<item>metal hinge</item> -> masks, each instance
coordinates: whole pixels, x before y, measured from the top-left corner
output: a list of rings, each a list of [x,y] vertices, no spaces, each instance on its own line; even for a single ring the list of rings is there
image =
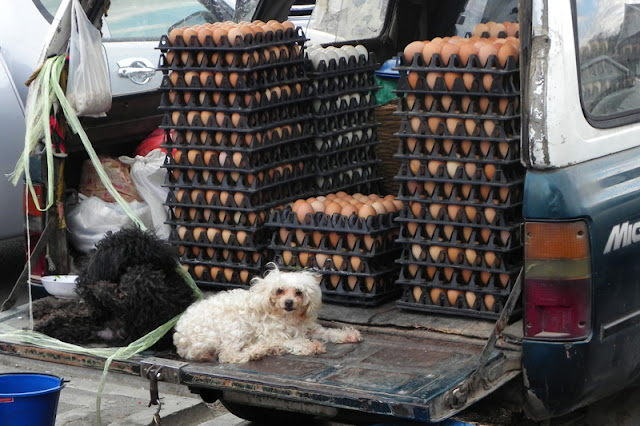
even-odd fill
[[[496,377],[496,372],[491,370],[487,364],[490,355],[494,350],[498,339],[508,324],[509,318],[521,294],[523,269],[521,269],[516,280],[503,309],[500,316],[496,322],[494,328],[479,357],[478,365],[473,373],[457,387],[446,394],[444,400],[447,405],[452,408],[459,408],[464,406],[471,395],[480,388],[489,388],[488,383],[492,382]]]
[[[162,374],[162,378],[160,381],[177,384],[180,384],[180,370],[185,366],[189,364],[185,362],[155,357],[148,357],[140,361],[140,375],[145,378],[148,378],[150,370],[157,370],[161,368]]]

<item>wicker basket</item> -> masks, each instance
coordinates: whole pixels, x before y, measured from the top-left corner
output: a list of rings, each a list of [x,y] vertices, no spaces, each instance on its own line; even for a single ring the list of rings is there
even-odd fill
[[[401,117],[394,115],[394,113],[397,109],[397,98],[383,105],[379,106],[375,109],[376,121],[381,124],[378,128],[378,136],[380,143],[377,147],[377,155],[381,162],[381,173],[383,177],[383,188],[386,194],[398,195],[400,183],[394,179],[400,167],[401,161],[392,157],[397,153],[399,147],[400,141],[394,134],[400,129]]]

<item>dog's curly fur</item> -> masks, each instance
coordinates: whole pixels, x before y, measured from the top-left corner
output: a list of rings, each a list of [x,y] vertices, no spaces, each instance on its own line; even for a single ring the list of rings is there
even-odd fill
[[[175,247],[151,234],[135,227],[108,234],[96,244],[96,250],[91,253],[78,276],[76,289],[78,299],[58,299],[48,297],[34,301],[33,306],[34,326],[35,330],[67,342],[79,344],[100,343],[116,346],[127,345],[150,332],[182,312],[196,300],[193,289],[187,285],[177,269],[179,256]],[[171,337],[169,332],[154,348],[171,347]]]
[[[241,363],[259,359],[267,355],[281,355],[287,353],[297,355],[308,355],[325,353],[324,342],[343,343],[354,343],[361,340],[360,332],[353,328],[326,328],[317,323],[317,313],[323,300],[319,280],[320,276],[308,271],[292,272],[281,272],[273,262],[265,278],[255,277],[249,289],[235,289],[217,293],[190,306],[181,317],[175,327],[174,343],[180,356],[189,360]]]

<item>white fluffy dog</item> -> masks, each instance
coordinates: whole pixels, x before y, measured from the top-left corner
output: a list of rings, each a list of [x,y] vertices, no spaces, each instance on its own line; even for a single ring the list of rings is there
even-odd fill
[[[326,328],[317,323],[317,314],[322,302],[322,295],[319,283],[320,276],[308,271],[292,272],[282,272],[271,262],[271,269],[264,278],[253,277],[250,289],[235,289],[217,293],[190,306],[181,317],[175,326],[174,343],[180,356],[189,360],[241,363],[262,358],[267,355],[281,355],[287,353],[298,355],[308,355],[324,353],[326,348],[322,342],[351,343],[361,341],[360,332],[352,328]]]

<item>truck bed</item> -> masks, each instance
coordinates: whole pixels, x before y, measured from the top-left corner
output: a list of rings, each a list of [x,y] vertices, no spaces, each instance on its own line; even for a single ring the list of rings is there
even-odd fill
[[[363,341],[357,344],[328,344],[326,354],[310,357],[285,355],[237,365],[229,364],[189,362],[179,359],[175,353],[144,352],[128,360],[113,362],[111,371],[146,376],[150,369],[162,367],[162,380],[185,385],[198,392],[229,400],[319,414],[328,417],[353,412],[425,421],[442,420],[460,411],[520,374],[520,347],[517,343],[521,338],[522,323],[517,322],[507,327],[488,357],[487,368],[480,385],[469,385],[468,379],[477,368],[480,355],[495,325],[492,321],[410,312],[398,308],[392,302],[376,308],[365,308],[324,304],[320,317],[325,326],[353,325],[362,331]],[[90,368],[104,368],[103,358],[37,347],[18,342],[0,341],[0,353]],[[21,328],[28,324],[27,306],[23,305],[0,314],[0,324]]]

